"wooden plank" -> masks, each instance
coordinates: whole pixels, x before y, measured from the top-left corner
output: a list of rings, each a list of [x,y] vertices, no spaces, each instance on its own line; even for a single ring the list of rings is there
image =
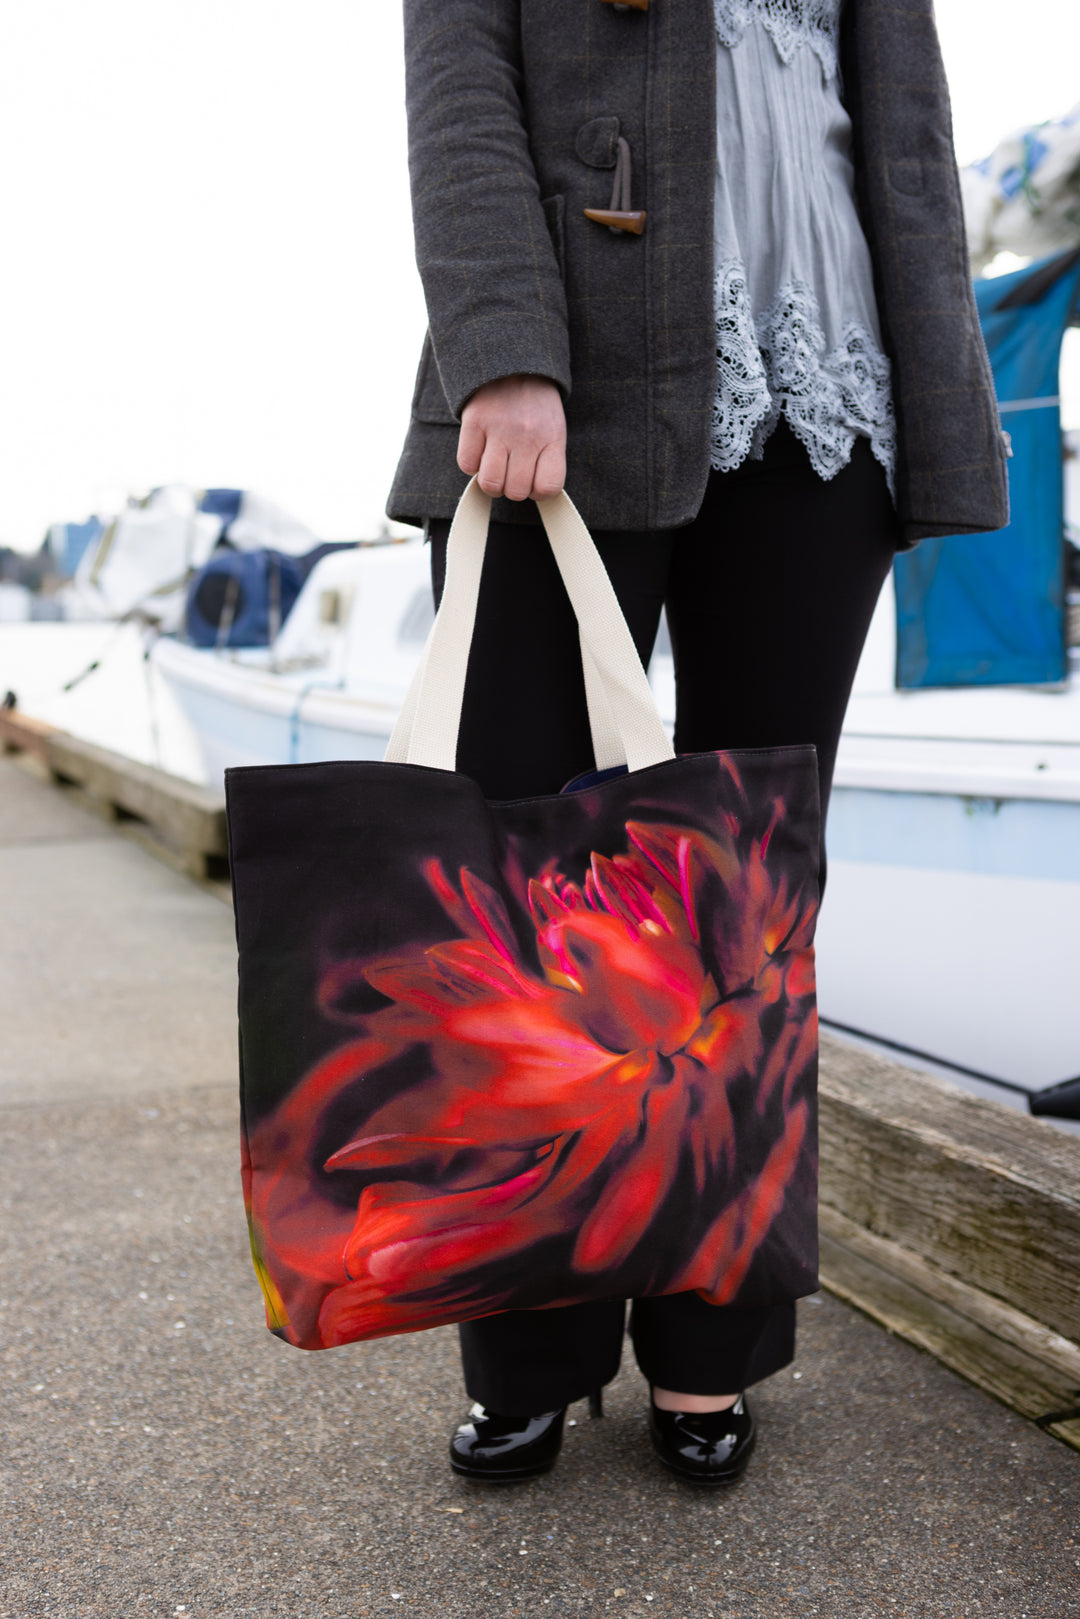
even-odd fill
[[[23,713],[15,708],[0,708],[0,742],[5,752],[29,752],[42,759],[46,759],[48,739],[57,729],[46,722]]]
[[[197,877],[220,876],[227,864],[227,838],[224,797],[205,788],[52,728],[42,738],[44,759],[56,781],[78,784],[114,815],[146,822],[164,841],[181,854],[188,869]]]
[[[1051,1373],[1043,1362],[991,1332],[977,1322],[838,1240],[823,1229],[821,1237],[821,1280],[829,1291],[864,1312],[890,1331],[917,1345],[970,1381],[1037,1423],[1050,1413],[1070,1411],[1069,1419],[1046,1425],[1047,1431],[1080,1449],[1080,1421],[1071,1419],[1076,1407],[1076,1391]]]
[[[948,1307],[990,1336],[1022,1352],[1027,1359],[1038,1364],[1062,1392],[1060,1399],[1043,1409],[1039,1416],[1080,1405],[1080,1345],[1055,1333],[1008,1304],[996,1299],[898,1245],[863,1229],[828,1205],[820,1206],[820,1230],[835,1244],[866,1260],[930,1300]]]
[[[822,1201],[855,1225],[892,1243],[1008,1306],[1065,1340],[1080,1341],[1080,1140],[1038,1120],[971,1095],[930,1076],[913,1073],[865,1051],[825,1039],[822,1043],[820,1142]]]
[[[1078,1450],[1080,1440],[1080,1140],[1040,1121],[858,1049],[824,1038],[821,1077],[821,1229],[823,1285]]]
[[[76,737],[19,710],[0,708],[0,745],[5,751],[29,753],[43,760],[55,782],[83,787],[92,803],[116,818],[131,818],[147,824],[167,847],[179,855],[185,868],[196,878],[219,880],[227,876],[227,835],[223,795]]]

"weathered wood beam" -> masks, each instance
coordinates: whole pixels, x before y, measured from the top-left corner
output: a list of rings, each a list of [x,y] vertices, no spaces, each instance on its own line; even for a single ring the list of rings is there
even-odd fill
[[[915,1344],[1058,1437],[1080,1448],[1080,1347],[1046,1331],[1041,1324],[948,1275],[897,1245],[874,1236],[823,1204],[820,1225],[822,1283],[830,1292],[859,1308],[889,1330]]]
[[[6,751],[32,753],[44,761],[55,783],[78,785],[112,818],[137,820],[150,826],[160,839],[182,857],[185,867],[198,879],[225,875],[228,855],[224,800],[222,795],[77,737],[16,710],[0,710],[0,738]]]
[[[22,713],[17,708],[0,708],[0,743],[5,753],[28,752],[42,759],[46,757],[48,737],[54,733],[56,728],[44,721]]]
[[[1030,1117],[826,1037],[822,1043],[821,1116],[822,1275],[825,1286],[1070,1443],[1080,1447],[1080,1140]]]
[[[183,856],[195,876],[219,875],[228,858],[224,797],[205,788],[56,730],[46,740],[46,763],[57,780],[77,783],[119,817],[132,817],[146,823]]]

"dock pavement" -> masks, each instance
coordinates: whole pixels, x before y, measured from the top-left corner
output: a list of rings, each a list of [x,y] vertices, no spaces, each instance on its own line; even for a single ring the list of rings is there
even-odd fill
[[[1080,1614],[1080,1456],[828,1295],[802,1302],[798,1362],[755,1390],[760,1446],[742,1483],[721,1493],[695,1491],[666,1476],[651,1454],[644,1424],[647,1390],[628,1355],[599,1422],[575,1406],[558,1469],[533,1484],[489,1489],[453,1478],[445,1461],[448,1432],[465,1411],[452,1329],[307,1355],[269,1336],[247,1254],[238,1175],[233,924],[225,889],[196,883],[35,774],[31,763],[0,763],[0,1619],[285,1616],[295,1619],[411,1614],[421,1619],[556,1615],[701,1619],[1044,1618]]]

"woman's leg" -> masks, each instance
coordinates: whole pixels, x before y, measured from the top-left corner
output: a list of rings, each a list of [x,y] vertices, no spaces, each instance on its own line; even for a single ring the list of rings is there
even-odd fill
[[[866,632],[898,540],[898,525],[882,471],[865,440],[856,440],[850,464],[827,483],[814,472],[801,444],[783,423],[767,443],[763,460],[711,478],[698,520],[676,534],[666,603],[678,678],[676,745],[679,753],[812,742],[817,746],[824,818],[843,718]],[[669,1409],[719,1408],[742,1387],[787,1365],[794,1353],[794,1312],[790,1304],[752,1311],[711,1307],[692,1294],[635,1303],[633,1333],[639,1363]]]
[[[864,438],[856,439],[849,464],[827,482],[815,473],[801,444],[783,421],[767,442],[763,461],[748,461],[731,473],[711,475],[699,518],[675,536],[667,603],[678,689],[676,746],[679,753],[812,742],[817,747],[823,823],[842,723],[865,636],[899,538],[899,527],[883,472]]]
[[[732,1396],[789,1364],[795,1353],[795,1307],[793,1302],[755,1308],[713,1307],[692,1292],[634,1301],[631,1314],[631,1334],[639,1369],[655,1390],[698,1397],[670,1408],[692,1411],[703,1399],[709,1404]]]
[[[576,622],[544,532],[538,527],[497,523],[491,525],[467,677],[457,767],[478,781],[488,799],[507,799],[560,791],[567,781],[593,766]],[[509,1416],[527,1416],[560,1408],[604,1385],[618,1373],[626,1308],[620,1299],[539,1311],[507,1312],[464,1324],[460,1330],[466,1390],[488,1410]],[[671,537],[662,533],[594,534],[644,664],[650,658],[663,602]],[[433,582],[437,601],[441,598],[449,523],[430,524]]]
[[[467,1395],[490,1411],[505,1416],[527,1417],[558,1410],[602,1388],[617,1375],[620,1364],[626,1310],[624,1300],[605,1300],[545,1310],[510,1311],[462,1324],[459,1331],[463,1375]]]

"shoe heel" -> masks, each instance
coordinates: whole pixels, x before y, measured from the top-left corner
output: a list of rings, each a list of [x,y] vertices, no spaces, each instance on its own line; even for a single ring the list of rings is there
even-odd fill
[[[603,1407],[603,1395],[602,1390],[598,1390],[588,1395],[588,1409],[590,1418],[602,1418],[604,1414]]]

